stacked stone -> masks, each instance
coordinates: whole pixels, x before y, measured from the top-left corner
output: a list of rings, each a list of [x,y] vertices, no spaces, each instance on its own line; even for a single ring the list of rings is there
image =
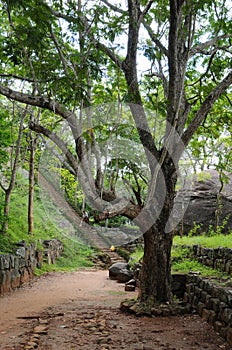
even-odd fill
[[[41,258],[39,253],[38,253],[36,248],[33,244],[26,246],[25,242],[21,242],[17,244],[15,254],[0,254],[0,294],[7,293],[23,284],[31,279],[34,274],[34,269],[37,265]]]
[[[196,310],[199,315],[207,322],[212,325],[217,333],[228,341],[229,344],[232,345],[232,288],[228,288],[222,287],[208,280],[196,275],[187,275],[186,286],[186,290],[184,298],[184,301],[190,303]]]
[[[62,255],[63,251],[63,245],[61,241],[57,239],[53,239],[51,240],[47,240],[43,241],[44,253],[44,261],[48,263],[50,266],[50,264],[54,264],[58,257]]]
[[[54,239],[49,241],[44,241],[44,252],[38,249],[36,245],[32,243],[33,244],[28,245],[23,240],[16,245],[14,254],[0,254],[0,295],[7,293],[19,287],[33,278],[35,268],[41,268],[43,261],[50,263],[54,263],[57,258],[62,254],[63,250],[63,244],[58,240]]]
[[[232,273],[232,249],[223,247],[219,247],[215,249],[202,247],[199,245],[194,245],[192,249],[194,257],[201,263],[204,265],[214,268],[231,275]]]

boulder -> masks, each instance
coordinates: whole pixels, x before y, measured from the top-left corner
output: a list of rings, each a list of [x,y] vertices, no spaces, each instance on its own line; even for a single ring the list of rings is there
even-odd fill
[[[125,283],[129,281],[133,276],[133,272],[131,271],[130,271],[128,263],[116,262],[109,268],[109,277],[110,279],[114,279],[121,283]]]
[[[229,182],[225,184],[222,191],[220,191],[221,185],[218,172],[216,171],[210,170],[203,173],[201,180],[199,180],[200,175],[193,177],[192,181],[188,183],[185,187],[178,191],[175,201],[173,216],[172,228],[176,226],[175,230],[179,234],[187,234],[198,225],[197,233],[208,231],[210,224],[214,229],[216,226],[216,216],[218,219],[218,226],[224,225],[222,232],[227,234],[232,228],[232,175],[228,173]]]

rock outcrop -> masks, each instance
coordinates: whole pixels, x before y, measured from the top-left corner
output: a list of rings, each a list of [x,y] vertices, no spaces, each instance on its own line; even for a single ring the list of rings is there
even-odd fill
[[[174,222],[179,223],[175,230],[180,234],[187,234],[196,227],[198,227],[197,233],[202,232],[208,232],[210,226],[215,229],[217,226],[223,226],[222,233],[228,233],[232,228],[232,175],[228,173],[228,183],[225,183],[222,190],[218,172],[211,170],[204,173],[203,179],[199,180],[199,177],[195,176],[191,185],[188,185],[183,189],[179,191],[176,197],[174,211]]]

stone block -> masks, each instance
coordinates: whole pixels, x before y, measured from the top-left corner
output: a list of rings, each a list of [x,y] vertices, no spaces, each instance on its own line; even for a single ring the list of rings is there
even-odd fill
[[[212,284],[211,295],[211,296],[215,298],[220,299],[220,292],[221,294],[220,286],[219,286],[215,284],[213,286]]]
[[[222,302],[227,303],[227,289],[225,288],[220,287],[220,298],[219,298]]]
[[[197,307],[197,306],[199,302],[199,298],[195,295],[193,297],[193,302],[192,300],[193,307]]]
[[[183,298],[186,288],[186,275],[184,274],[173,274],[172,277],[172,290],[173,294],[177,296],[179,298]]]
[[[217,319],[217,315],[215,311],[211,310],[209,310],[209,314],[208,323],[213,326],[215,322]]]
[[[206,292],[202,290],[201,295],[201,302],[205,303],[206,302],[207,294],[208,296],[207,292]]]
[[[11,285],[12,289],[18,288],[20,285],[20,279],[21,277],[19,271],[15,269],[11,270]]]
[[[21,258],[19,258],[19,267],[20,269],[26,266],[27,264],[25,259]]]
[[[232,265],[232,261],[227,261],[225,265],[225,272],[228,274],[230,274],[231,269]]]
[[[10,268],[10,255],[8,254],[0,254],[0,270],[10,269],[8,268]]]
[[[201,293],[202,289],[200,289],[197,285],[195,288],[195,293],[196,297],[200,299],[201,297]]]
[[[225,326],[222,322],[218,321],[217,320],[214,324],[214,329],[216,333],[221,334],[221,331],[224,326],[225,328]]]
[[[5,274],[4,283],[2,286],[2,289],[3,293],[6,293],[11,291],[11,275],[9,270],[5,270]]]
[[[190,301],[189,294],[186,292],[185,292],[183,297],[183,301],[186,303],[189,303]]]
[[[227,302],[228,306],[232,308],[232,290],[228,290],[227,293]]]
[[[0,270],[0,294],[3,294],[3,287],[5,284],[6,277],[5,272],[4,270]]]
[[[12,254],[10,254],[10,268],[14,269],[15,267],[15,256]]]
[[[14,268],[18,270],[19,270],[20,266],[20,262],[18,257],[15,257],[14,260]]]
[[[26,247],[22,246],[23,247],[19,247],[16,251],[16,255],[22,258],[26,258]]]
[[[220,315],[221,320],[226,324],[232,324],[232,309],[230,308],[225,308],[221,314]]]
[[[196,309],[198,314],[202,317],[203,311],[206,307],[206,305],[204,304],[205,303],[199,302]]]
[[[186,284],[186,289],[187,293],[189,293],[193,292],[195,287],[193,283],[188,283],[190,284]]]
[[[219,312],[222,312],[227,306],[227,304],[225,303],[220,301],[219,306]]]
[[[204,263],[206,266],[213,267],[214,263],[213,260],[207,257],[205,260],[205,263]]]
[[[230,346],[231,345],[232,347],[232,327],[229,327],[227,330],[226,339]]]
[[[209,310],[205,308],[204,308],[202,312],[202,319],[207,322],[208,322],[210,315],[210,310]]]
[[[217,313],[218,313],[219,309],[220,300],[216,298],[211,298],[211,306],[213,310]]]
[[[210,294],[208,294],[207,293],[205,302],[207,309],[211,309],[211,300],[212,298]]]
[[[21,277],[20,279],[20,283],[23,284],[29,281],[30,277],[28,272],[26,268],[24,268],[20,270]]]

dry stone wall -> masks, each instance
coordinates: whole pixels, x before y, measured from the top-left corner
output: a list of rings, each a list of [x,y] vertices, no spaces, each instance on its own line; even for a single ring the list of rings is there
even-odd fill
[[[44,250],[41,250],[34,244],[27,245],[23,240],[16,245],[14,253],[10,254],[0,254],[0,295],[10,292],[15,289],[19,287],[33,278],[35,268],[41,268],[44,261],[45,262],[49,263],[54,263],[58,256],[62,255],[63,248],[63,244],[58,240],[54,239],[52,240],[43,242]]]
[[[214,249],[212,248],[206,248],[199,245],[194,245],[191,247],[192,246],[188,246],[186,247],[190,249],[191,255],[191,256],[202,264],[213,268],[226,273],[229,275],[232,275],[232,249],[223,247],[219,247]]]
[[[221,336],[226,339],[229,344],[232,345],[232,288],[227,287],[227,288],[221,286],[208,280],[196,275],[186,275],[186,291],[184,297],[184,301],[191,304],[196,310],[199,315],[206,321],[213,326],[215,331]]]

